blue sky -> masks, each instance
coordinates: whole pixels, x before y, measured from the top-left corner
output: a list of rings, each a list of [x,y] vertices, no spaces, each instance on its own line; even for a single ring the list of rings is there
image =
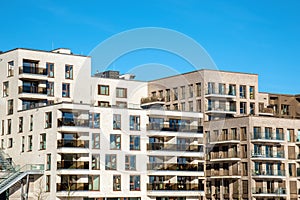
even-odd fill
[[[21,1],[1,1],[0,11],[1,15],[0,50],[4,51],[19,47],[49,50],[60,47],[67,47],[77,54],[89,54],[99,44],[111,36],[130,29],[145,27],[161,27],[175,30],[192,38],[205,48],[220,70],[237,71],[255,73],[259,74],[259,90],[269,92],[299,94],[300,90],[299,66],[300,60],[300,1],[252,0],[226,0],[222,1],[180,0],[151,0],[103,1],[46,0],[38,1],[31,0]],[[151,63],[158,63],[171,68],[177,72],[185,72],[193,69],[185,60],[166,52],[154,50],[132,52],[119,58],[109,67],[125,73],[133,68]],[[93,71],[97,71],[97,66],[93,66]]]

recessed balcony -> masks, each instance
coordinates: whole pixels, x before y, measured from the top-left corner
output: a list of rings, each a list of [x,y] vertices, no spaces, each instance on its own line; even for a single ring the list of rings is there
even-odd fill
[[[283,160],[284,158],[284,151],[272,151],[268,152],[258,151],[252,151],[251,154],[251,158],[254,160],[279,160],[277,159]]]
[[[66,147],[69,148],[89,148],[89,141],[87,140],[70,140],[62,139],[57,141],[57,147],[60,148]]]
[[[203,166],[201,166],[197,164],[187,164],[169,163],[148,163],[147,166],[147,170],[151,170],[168,171],[203,171]]]
[[[62,191],[89,191],[89,183],[57,183],[56,188],[57,192]]]
[[[208,108],[205,113],[208,114],[228,114],[232,115],[236,114],[236,109],[234,108],[217,107],[208,107]]]
[[[277,178],[281,179],[285,177],[285,171],[281,170],[255,170],[257,171],[252,171],[252,177],[255,178],[267,179],[268,178],[275,179],[279,179]]]
[[[240,138],[239,135],[234,135],[228,134],[230,135],[221,135],[217,137],[212,138],[212,136],[210,139],[208,143],[212,145],[219,144],[223,144],[238,143],[240,142]]]
[[[211,91],[207,91],[205,95],[206,98],[211,98],[218,99],[216,98],[225,99],[235,99],[236,97],[237,96],[233,93],[226,93],[224,92],[218,93]]]
[[[197,126],[186,124],[188,125],[171,125],[171,127],[169,123],[151,123],[147,124],[147,130],[150,131],[163,131],[180,132],[197,133],[203,133],[203,126]]]
[[[278,134],[266,133],[254,133],[251,139],[251,140],[253,143],[256,142],[268,142],[275,143],[273,142],[279,143],[284,141],[284,135],[282,134],[276,133]]]
[[[156,143],[148,143],[147,146],[147,150],[150,151],[178,151],[195,152],[203,152],[203,146],[201,145],[197,145],[179,144],[174,144]]]
[[[215,162],[231,161],[233,162],[242,160],[241,159],[239,153],[240,152],[215,152],[217,153],[211,152],[208,157],[208,161]]]
[[[88,171],[89,167],[89,162],[87,161],[61,161],[57,162],[57,168],[58,170],[63,169],[70,169],[75,170],[73,169],[78,169],[82,170],[83,169],[87,169]]]
[[[89,127],[89,120],[87,119],[70,118],[69,118],[59,118],[58,121],[58,127],[66,126],[75,127]]]
[[[23,66],[19,67],[19,74],[30,74],[39,75],[46,76],[47,74],[47,70],[46,68],[32,67]]]
[[[254,187],[253,186],[252,191],[253,196],[285,196],[286,194],[286,188],[280,188],[282,187],[276,188],[259,187]]]
[[[147,184],[147,190],[150,191],[203,191],[203,184],[201,189],[201,185],[196,183],[166,183],[162,182],[164,183],[153,183]]]

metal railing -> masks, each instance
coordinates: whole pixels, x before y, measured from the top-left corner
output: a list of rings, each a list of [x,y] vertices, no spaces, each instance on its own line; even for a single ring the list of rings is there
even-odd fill
[[[47,75],[47,70],[46,68],[32,67],[21,66],[20,68],[19,66],[19,74],[30,74],[43,75]]]
[[[148,163],[147,166],[147,170],[161,170],[178,171],[203,171],[203,167],[201,167],[197,164],[187,164],[169,163]]]
[[[251,157],[254,158],[284,158],[284,151],[276,151],[278,152],[274,151],[267,152],[263,151],[252,151],[251,153]]]
[[[201,145],[197,145],[179,144],[173,144],[155,143],[148,143],[147,146],[147,150],[164,151],[180,151],[197,152],[203,152],[203,146]]]
[[[202,191],[205,189],[200,188],[200,184],[194,183],[149,183],[151,184],[147,184],[147,190],[150,191],[162,190],[179,191]]]
[[[19,94],[24,93],[39,94],[45,94],[46,96],[47,92],[47,88],[40,87],[26,86],[19,86]]]
[[[285,176],[285,171],[281,170],[275,170],[277,171],[273,170],[254,170],[253,172],[252,170],[252,175],[255,176]]]
[[[62,139],[57,141],[57,146],[58,148],[63,147],[67,147],[82,148],[89,148],[89,141],[87,140],[68,140]]]
[[[87,161],[61,161],[57,162],[57,169],[89,169],[89,162]]]
[[[277,188],[273,188],[261,187],[253,187],[252,190],[252,194],[278,194],[278,195],[282,194],[286,194],[286,188],[280,188],[282,187]]]
[[[203,126],[189,125],[174,125],[170,126],[168,123],[167,125],[163,123],[151,123],[147,124],[147,130],[167,131],[178,132],[190,132],[203,133]]]
[[[87,119],[83,119],[71,118],[73,119],[65,118],[59,118],[58,121],[58,127],[65,126],[69,126],[84,127],[89,127],[89,120]]]

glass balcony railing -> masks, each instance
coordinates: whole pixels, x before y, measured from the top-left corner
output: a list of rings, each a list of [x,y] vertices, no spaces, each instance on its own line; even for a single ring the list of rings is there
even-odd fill
[[[65,147],[83,148],[89,148],[89,141],[87,140],[68,140],[62,139],[57,141],[57,146],[58,148]]]
[[[273,171],[275,170],[256,170],[252,171],[252,176],[285,176],[285,171],[281,170]]]
[[[19,74],[30,74],[43,75],[47,75],[47,69],[45,68],[34,67],[30,67],[22,66],[23,67],[19,67]]]
[[[240,156],[239,152],[215,152],[217,153],[211,152],[209,158],[210,159],[227,159],[236,158],[240,158]]]
[[[252,151],[251,154],[252,158],[284,158],[284,151],[279,151],[275,152],[275,151],[266,152],[262,151],[264,152],[260,151]]]
[[[284,140],[284,136],[283,134],[279,134],[273,135],[270,133],[254,133],[252,137],[252,140]]]
[[[185,125],[175,125],[169,126],[168,124],[166,125],[163,123],[151,123],[147,124],[147,130],[167,131],[178,132],[188,132],[203,133],[203,126]]]
[[[150,170],[160,170],[177,171],[203,171],[203,166],[201,166],[197,164],[187,164],[169,163],[148,163],[147,165],[147,169]]]
[[[58,121],[58,127],[64,126],[68,126],[83,127],[89,127],[89,121],[88,119],[84,119],[70,118],[59,118]]]
[[[151,184],[147,184],[147,190],[150,191],[155,191],[159,190],[166,191],[166,190],[173,191],[204,191],[204,186],[196,183],[149,183]]]
[[[252,190],[252,194],[272,194],[277,195],[284,194],[282,195],[286,194],[286,188],[280,188],[282,187],[277,188],[273,188],[261,187],[253,187]]]
[[[203,146],[201,145],[195,145],[177,144],[173,144],[155,143],[148,143],[147,146],[147,150],[162,151],[180,151],[197,152],[203,152]]]
[[[46,96],[47,92],[47,89],[45,88],[40,87],[24,86],[19,86],[19,94],[24,93],[39,94],[45,94]]]
[[[87,161],[61,161],[57,162],[57,169],[89,169],[89,162]]]

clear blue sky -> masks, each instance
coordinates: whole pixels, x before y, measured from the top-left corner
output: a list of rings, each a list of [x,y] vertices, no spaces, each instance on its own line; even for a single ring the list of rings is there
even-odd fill
[[[49,50],[60,47],[67,47],[77,54],[88,54],[100,43],[113,35],[129,29],[144,27],[162,27],[172,29],[185,34],[194,39],[206,49],[220,70],[239,71],[259,74],[260,91],[296,94],[300,93],[300,17],[300,1],[252,0],[226,0],[222,1],[180,0],[169,0],[103,1],[46,0],[40,1],[31,0],[21,1],[11,0],[13,1],[2,1],[0,7],[1,19],[0,50],[4,51],[19,47]],[[132,53],[121,58],[113,64],[112,68],[125,72],[129,67],[155,62],[171,66],[183,72],[190,68],[184,68],[185,62],[167,53],[154,51]]]

